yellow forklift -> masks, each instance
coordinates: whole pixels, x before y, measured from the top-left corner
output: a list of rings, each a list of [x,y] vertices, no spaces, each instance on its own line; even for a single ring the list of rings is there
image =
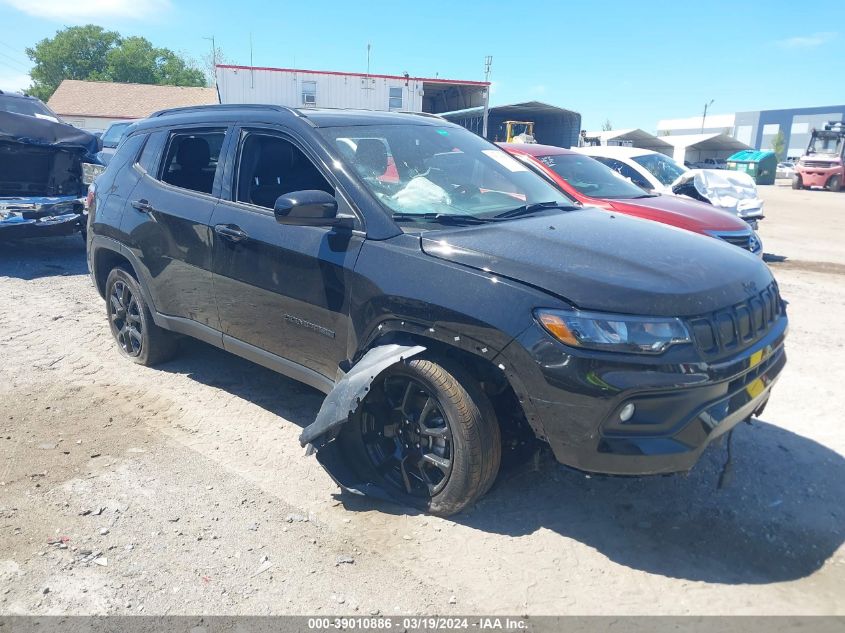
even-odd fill
[[[535,123],[523,121],[504,121],[506,132],[506,142],[511,143],[536,143],[533,132]]]

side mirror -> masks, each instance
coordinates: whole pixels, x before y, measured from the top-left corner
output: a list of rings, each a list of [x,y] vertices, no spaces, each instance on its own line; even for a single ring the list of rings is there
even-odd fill
[[[304,190],[292,192],[281,196],[274,203],[274,212],[277,222],[281,224],[308,226],[352,226],[351,219],[337,216],[338,205],[336,200],[332,195],[320,190]]]

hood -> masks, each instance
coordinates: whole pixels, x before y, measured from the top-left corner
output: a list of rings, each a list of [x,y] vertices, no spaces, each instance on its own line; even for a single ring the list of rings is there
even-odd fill
[[[657,223],[591,209],[583,209],[463,228],[429,232],[421,235],[422,249],[427,254],[531,285],[553,294],[581,309],[656,316],[690,316],[708,313],[745,300],[758,289],[766,288],[773,280],[768,268],[754,255],[721,241]]]
[[[0,111],[0,142],[13,143],[59,149],[76,153],[80,153],[93,158],[99,150],[99,141],[94,135],[69,125],[31,116]]]
[[[759,197],[755,181],[746,173],[728,170],[718,170],[699,169],[686,172],[671,184],[671,191],[676,194],[687,195],[703,200],[717,207],[722,208],[737,214],[742,218],[762,216],[763,201]]]
[[[734,214],[700,201],[669,195],[657,195],[653,197],[637,199],[608,199],[611,208],[620,212],[676,226],[700,233],[708,231],[743,231],[748,229],[748,225]]]

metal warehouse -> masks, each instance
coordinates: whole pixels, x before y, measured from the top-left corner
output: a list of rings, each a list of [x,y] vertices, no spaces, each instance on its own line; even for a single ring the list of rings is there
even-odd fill
[[[350,108],[389,111],[439,113],[478,106],[483,108],[488,97],[489,82],[413,77],[409,75],[393,75],[227,65],[218,65],[215,73],[221,103],[264,103],[291,107]]]
[[[581,117],[579,113],[536,101],[489,107],[487,139],[494,141],[506,141],[505,122],[510,120],[529,121],[535,123],[534,134],[535,140],[539,143],[567,148],[577,145],[580,132]],[[482,136],[484,107],[475,107],[452,112],[446,112],[441,115],[451,121],[457,123]]]

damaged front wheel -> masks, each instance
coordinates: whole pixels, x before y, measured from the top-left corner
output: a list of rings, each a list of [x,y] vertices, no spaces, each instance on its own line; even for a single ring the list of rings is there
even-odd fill
[[[501,458],[500,432],[494,412],[481,387],[469,377],[462,377],[461,381],[439,364],[428,360],[414,360],[391,367],[372,388],[346,430],[347,441],[353,441],[367,479],[391,491],[393,495],[434,514],[449,515],[460,511],[486,492],[497,475]]]

